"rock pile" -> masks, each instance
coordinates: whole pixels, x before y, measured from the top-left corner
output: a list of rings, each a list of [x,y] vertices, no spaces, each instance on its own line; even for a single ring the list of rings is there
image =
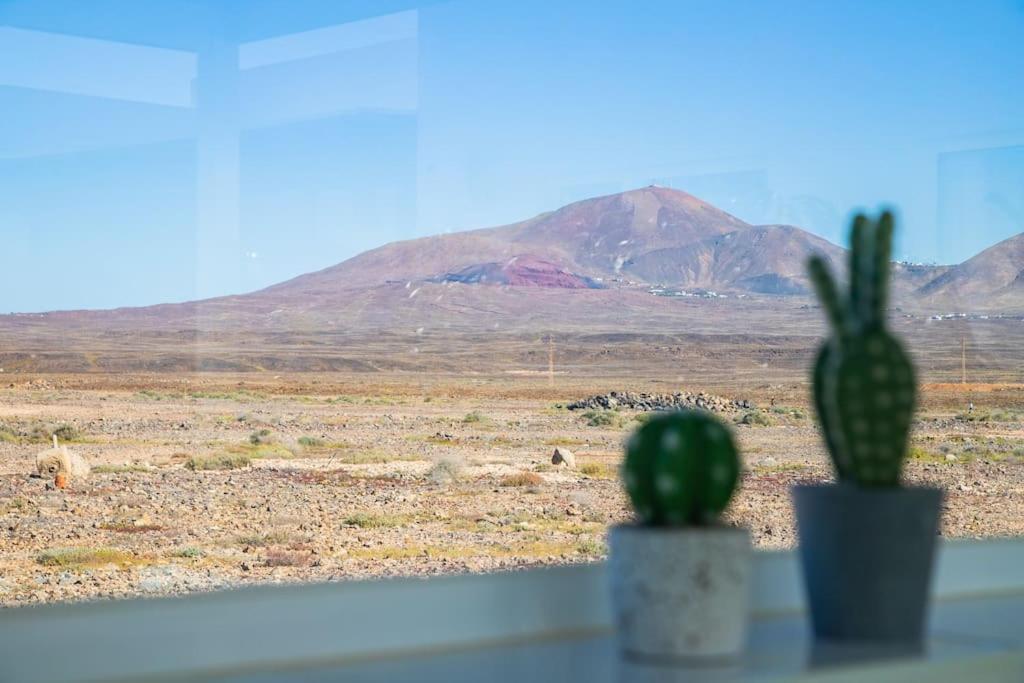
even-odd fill
[[[654,394],[630,392],[613,392],[606,394],[594,396],[576,401],[567,405],[568,410],[614,409],[621,408],[644,411],[651,411],[681,409],[700,409],[715,412],[732,412],[751,409],[755,407],[751,401],[725,398],[702,392],[696,394],[681,392],[670,394]]]

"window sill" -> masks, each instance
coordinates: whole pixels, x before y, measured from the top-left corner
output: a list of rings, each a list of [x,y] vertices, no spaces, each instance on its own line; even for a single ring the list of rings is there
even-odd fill
[[[930,638],[924,655],[879,661],[876,653],[813,650],[807,634],[797,562],[793,553],[757,553],[750,648],[743,662],[734,669],[673,672],[621,665],[613,648],[604,566],[599,564],[531,570],[500,574],[247,588],[189,597],[20,608],[0,612],[0,680],[29,682],[174,680],[278,681],[291,680],[531,680],[663,680],[846,681],[965,681],[1024,681],[1024,540],[950,541],[941,545]]]

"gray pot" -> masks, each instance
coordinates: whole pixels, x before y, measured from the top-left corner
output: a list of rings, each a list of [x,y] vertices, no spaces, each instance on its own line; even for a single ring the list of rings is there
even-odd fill
[[[941,489],[921,488],[872,489],[842,483],[833,485],[800,485],[793,488],[801,557],[810,612],[815,636],[819,639],[841,641],[867,641],[896,644],[920,643],[924,635],[942,496]]]
[[[747,626],[752,554],[749,532],[745,529],[720,526],[675,528],[619,525],[609,531],[609,570],[618,641],[623,654],[634,660],[664,663],[736,659],[744,646]]]

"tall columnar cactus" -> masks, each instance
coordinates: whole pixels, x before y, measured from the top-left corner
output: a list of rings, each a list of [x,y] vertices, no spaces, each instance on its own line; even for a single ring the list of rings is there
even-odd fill
[[[661,414],[651,419],[631,436],[627,444],[623,474],[627,492],[641,521],[649,525],[694,525],[712,522],[728,503],[735,489],[739,471],[739,456],[730,432],[723,424],[709,414],[695,411],[674,411]]]
[[[813,368],[814,401],[838,478],[865,486],[884,487],[898,486],[907,449],[916,392],[914,367],[902,345],[887,329],[886,313],[892,237],[895,222],[891,213],[885,211],[876,222],[858,214],[852,226],[849,274],[849,291],[841,297],[829,268],[820,256],[809,259],[808,269],[818,297],[828,317],[832,334],[820,349]]]

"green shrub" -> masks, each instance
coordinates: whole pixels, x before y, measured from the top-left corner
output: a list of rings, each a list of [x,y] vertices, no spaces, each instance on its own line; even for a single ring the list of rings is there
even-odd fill
[[[600,556],[605,554],[606,550],[605,544],[597,540],[586,538],[581,538],[575,547],[578,554],[590,556]]]
[[[622,425],[622,419],[620,415],[614,411],[610,410],[591,410],[584,413],[582,416],[588,426],[595,427],[618,427]]]
[[[464,416],[463,423],[480,423],[488,421],[485,415],[478,411],[472,411]]]
[[[769,416],[761,410],[752,410],[746,412],[736,420],[737,424],[756,426],[771,426],[772,422]]]
[[[265,428],[255,431],[250,435],[249,440],[252,445],[257,445],[273,443],[274,441],[271,430]]]

